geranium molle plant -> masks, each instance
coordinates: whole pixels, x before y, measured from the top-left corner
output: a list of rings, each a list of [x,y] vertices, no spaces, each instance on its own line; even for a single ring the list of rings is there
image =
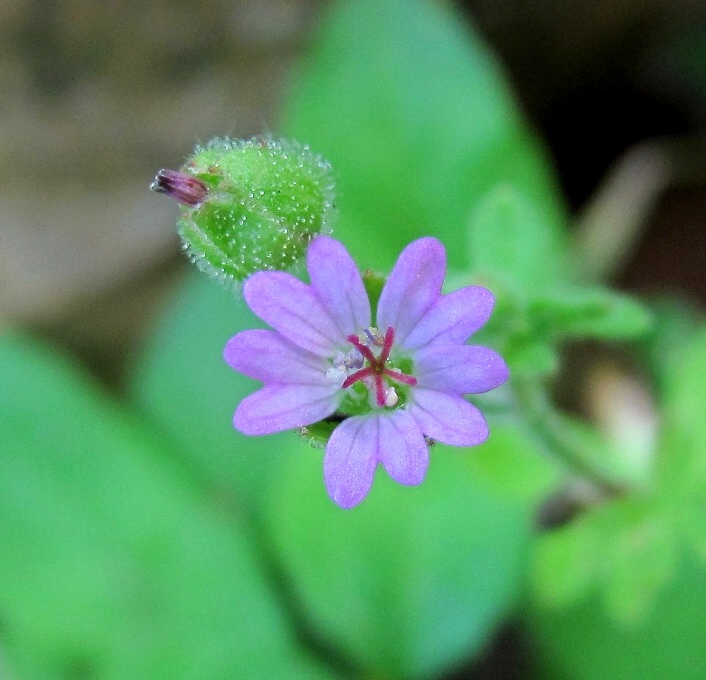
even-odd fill
[[[375,321],[371,315],[371,304],[360,272],[342,244],[327,236],[314,237],[306,254],[310,286],[286,272],[260,271],[247,278],[242,292],[251,310],[275,330],[245,330],[228,341],[223,355],[232,368],[265,384],[242,401],[235,412],[234,426],[247,435],[264,435],[327,421],[337,423],[325,446],[324,471],[326,489],[332,500],[344,509],[357,505],[369,492],[378,463],[382,465],[394,480],[407,486],[422,483],[429,463],[429,443],[433,440],[456,446],[480,445],[489,435],[483,415],[463,395],[485,392],[502,384],[509,376],[504,360],[490,348],[464,344],[489,318],[495,299],[484,287],[470,286],[445,295],[441,291],[446,269],[445,247],[436,239],[428,237],[413,242],[403,250],[380,294]]]

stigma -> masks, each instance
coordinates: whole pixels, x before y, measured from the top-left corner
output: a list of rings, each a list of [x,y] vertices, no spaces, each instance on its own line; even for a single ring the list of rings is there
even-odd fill
[[[361,382],[369,389],[374,390],[375,402],[378,407],[386,407],[391,408],[397,405],[399,401],[399,396],[394,385],[389,385],[390,381],[411,386],[416,385],[417,381],[414,377],[406,374],[396,368],[392,368],[387,365],[394,342],[395,333],[394,328],[390,326],[382,337],[376,329],[370,327],[365,330],[366,342],[362,342],[358,336],[350,334],[347,338],[362,359],[361,367],[346,376],[342,384],[342,389],[346,389],[356,383]],[[380,348],[379,355],[374,353],[373,348]]]

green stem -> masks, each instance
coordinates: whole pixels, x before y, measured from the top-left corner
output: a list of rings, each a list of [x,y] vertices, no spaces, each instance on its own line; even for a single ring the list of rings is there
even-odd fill
[[[535,382],[516,378],[514,382],[514,391],[519,408],[535,434],[541,439],[553,456],[559,460],[574,474],[590,482],[607,495],[616,494],[625,491],[625,479],[608,469],[598,461],[594,451],[582,441],[578,440],[552,404],[545,389],[537,386]]]

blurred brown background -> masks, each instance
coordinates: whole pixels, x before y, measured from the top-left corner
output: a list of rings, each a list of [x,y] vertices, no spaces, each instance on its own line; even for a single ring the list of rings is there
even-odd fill
[[[196,142],[224,133],[241,137],[277,129],[277,114],[293,63],[307,42],[325,2],[321,0],[156,0],[152,2],[68,0],[0,0],[0,147],[4,180],[0,192],[0,324],[25,324],[68,346],[114,385],[172,282],[187,268],[174,231],[177,207],[147,189],[159,167],[177,167]],[[706,171],[706,3],[695,0],[524,0],[470,0],[457,4],[498,52],[530,121],[550,146],[569,203],[580,224],[600,222],[604,211],[625,212],[641,235],[617,268],[618,282],[637,291],[668,287],[706,302]]]

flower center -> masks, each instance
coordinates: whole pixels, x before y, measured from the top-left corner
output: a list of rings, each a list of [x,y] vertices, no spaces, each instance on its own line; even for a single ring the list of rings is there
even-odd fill
[[[393,327],[388,327],[383,339],[374,329],[366,329],[365,333],[368,339],[368,344],[363,344],[357,336],[353,335],[347,336],[347,340],[352,344],[367,365],[360,368],[348,376],[343,382],[341,388],[345,389],[360,381],[369,388],[374,389],[376,405],[380,407],[392,407],[396,405],[399,398],[393,386],[386,385],[385,379],[411,386],[416,385],[417,381],[414,377],[406,374],[396,368],[387,367],[387,363],[394,341],[394,331]],[[371,348],[371,345],[376,346],[383,345],[380,352],[376,357]]]

